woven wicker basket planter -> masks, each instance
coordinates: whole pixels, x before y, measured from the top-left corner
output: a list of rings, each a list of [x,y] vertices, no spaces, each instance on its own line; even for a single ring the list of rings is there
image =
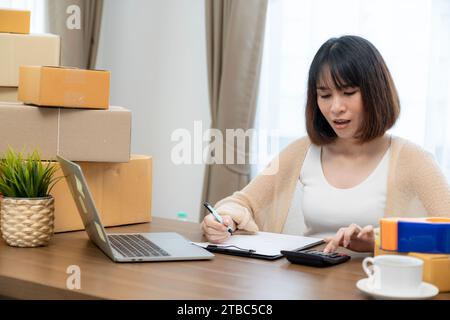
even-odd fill
[[[15,198],[3,197],[1,200],[1,230],[3,239],[11,246],[20,247],[35,247],[47,245],[53,235],[54,225],[54,198],[50,196],[42,198]]]

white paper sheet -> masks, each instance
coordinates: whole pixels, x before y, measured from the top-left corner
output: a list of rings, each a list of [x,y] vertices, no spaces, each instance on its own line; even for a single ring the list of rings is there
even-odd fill
[[[270,256],[279,255],[281,250],[294,250],[317,243],[318,244],[323,240],[319,238],[306,237],[264,232],[259,232],[255,235],[232,235],[226,242],[219,244],[215,244],[207,242],[198,243],[197,241],[192,243],[205,248],[209,245],[216,245],[219,247],[227,247],[227,249],[233,250],[239,248],[243,250],[249,250],[251,249],[257,251],[254,253]]]

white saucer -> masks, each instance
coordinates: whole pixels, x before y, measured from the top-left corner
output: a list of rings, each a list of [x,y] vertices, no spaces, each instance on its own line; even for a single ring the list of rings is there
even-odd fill
[[[424,299],[428,299],[433,297],[439,293],[439,291],[437,287],[431,284],[426,282],[422,282],[420,286],[420,291],[418,294],[404,295],[395,295],[384,293],[381,291],[372,289],[368,287],[368,278],[365,278],[358,281],[356,285],[358,289],[371,296],[377,299],[388,299],[411,300]]]

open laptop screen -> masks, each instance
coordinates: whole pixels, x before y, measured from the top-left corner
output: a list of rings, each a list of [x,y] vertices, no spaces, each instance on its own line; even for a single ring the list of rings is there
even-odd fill
[[[99,215],[83,174],[80,166],[79,165],[60,156],[56,156],[60,164],[68,184],[82,220],[90,239],[101,249],[106,253],[113,256],[109,242]]]

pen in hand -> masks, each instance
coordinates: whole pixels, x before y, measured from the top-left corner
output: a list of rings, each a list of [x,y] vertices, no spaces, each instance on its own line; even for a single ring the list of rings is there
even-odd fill
[[[208,202],[204,202],[204,205],[208,211],[212,214],[216,221],[222,224],[224,224],[222,217],[218,214],[215,210]],[[233,232],[230,226],[226,226],[227,228],[227,230],[232,236]]]

